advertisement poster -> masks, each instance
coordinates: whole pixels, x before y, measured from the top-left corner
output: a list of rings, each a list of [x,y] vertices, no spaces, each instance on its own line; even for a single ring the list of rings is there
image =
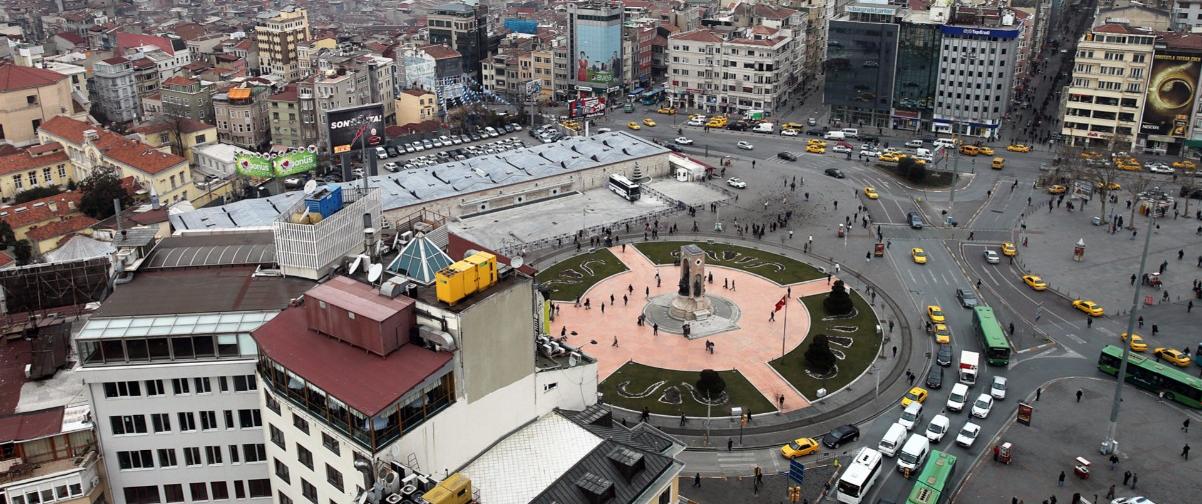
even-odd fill
[[[568,112],[569,118],[594,117],[604,114],[606,107],[606,98],[603,96],[595,97],[581,98],[569,101],[569,108]]]
[[[271,178],[273,174],[272,160],[253,153],[237,153],[235,157],[236,170],[239,175],[251,177],[264,178]]]
[[[384,117],[382,104],[373,104],[362,106],[328,111],[328,123],[331,152],[337,154],[358,150],[364,146],[363,138],[366,138],[365,147],[369,149],[382,145],[384,141]]]
[[[622,69],[621,42],[621,23],[592,24],[588,22],[579,22],[576,31],[576,44],[577,52],[574,56],[573,76],[577,81],[604,84],[620,81]]]
[[[1167,52],[1154,54],[1140,134],[1183,138],[1188,134],[1189,120],[1194,105],[1200,70],[1202,70],[1202,56],[1188,54]]]
[[[275,176],[279,177],[286,176],[313,170],[317,167],[317,157],[316,153],[305,150],[296,150],[279,155],[272,160],[274,168]]]
[[[1017,422],[1023,425],[1030,426],[1033,412],[1033,407],[1029,404],[1020,402],[1018,405],[1017,414],[1016,418]]]

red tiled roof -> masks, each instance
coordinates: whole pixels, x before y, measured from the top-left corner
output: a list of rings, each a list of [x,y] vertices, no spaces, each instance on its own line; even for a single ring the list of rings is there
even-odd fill
[[[76,45],[81,45],[86,44],[86,39],[73,32],[65,31],[55,34],[60,38]]]
[[[30,154],[39,155],[64,150],[61,144],[57,142],[46,142],[48,143],[34,145],[27,148],[27,150]]]
[[[65,163],[69,161],[67,154],[61,151],[38,155],[33,155],[27,151],[21,153],[4,156],[0,156],[0,175],[5,175],[22,172],[29,170]]]
[[[794,10],[782,7],[776,7],[761,3],[756,3],[752,8],[752,14],[757,17],[761,18],[778,20],[787,18],[798,12]]]
[[[7,253],[0,252],[0,267],[6,266],[15,261],[15,259]]]
[[[61,432],[64,409],[63,405],[54,408],[5,416],[0,418],[0,443],[19,442],[33,440],[57,434]]]
[[[1126,24],[1108,23],[1096,27],[1091,30],[1094,32],[1101,33],[1105,33],[1128,34],[1133,32]]]
[[[190,86],[199,82],[197,79],[186,77],[179,75],[171,77],[162,82],[162,85]]]
[[[291,101],[293,102],[298,100],[298,91],[296,85],[289,85],[278,93],[274,94],[269,97],[269,101]]]
[[[1185,49],[1202,50],[1202,34],[1194,33],[1164,32],[1157,34],[1165,44],[1167,48],[1180,49]]]
[[[32,362],[31,343],[20,337],[5,343],[4,351],[0,353],[0,415],[7,415],[12,413],[19,403],[21,389],[26,379],[24,367]]]
[[[758,39],[738,38],[730,40],[729,43],[733,44],[748,45],[767,47],[772,47],[785,40],[786,40],[783,36],[770,39]]]
[[[780,31],[777,29],[761,25],[753,26],[749,31],[749,33],[757,35],[773,35]]]
[[[25,67],[7,63],[0,63],[0,92],[6,92],[43,87],[53,85],[68,77],[53,71],[37,68]]]
[[[153,61],[145,57],[143,57],[132,61],[132,66],[136,69],[157,68],[157,65]]]
[[[0,215],[0,220],[7,222],[14,229],[20,229],[32,225],[50,220],[63,218],[79,212],[79,207],[82,197],[82,193],[78,191],[70,191],[56,195],[38,199],[7,207],[0,207]],[[55,208],[50,208],[52,203]]]
[[[444,45],[428,45],[420,48],[436,60],[450,58],[461,57],[461,53],[456,50]]]
[[[376,415],[439,370],[452,359],[452,353],[431,351],[414,344],[406,344],[383,358],[308,329],[304,307],[291,307],[283,311],[271,320],[252,332],[260,352],[340,401],[368,416]]]
[[[406,89],[401,92],[409,95],[419,97],[428,95],[433,94],[428,91],[420,89]]]
[[[255,48],[254,40],[248,37],[241,40],[234,45],[235,48],[241,50],[250,50]]]
[[[82,145],[83,141],[84,132],[88,130],[101,130],[100,127],[86,122],[77,120],[64,116],[56,116],[45,122],[39,128],[39,130],[62,138],[75,145]]]
[[[724,41],[721,37],[710,30],[701,29],[672,35],[668,38],[675,40],[683,40],[710,43],[720,43]]]
[[[179,23],[172,27],[171,31],[185,41],[189,41],[197,39],[209,32],[204,26],[196,23]]]
[[[64,236],[90,227],[98,223],[99,221],[89,216],[83,215],[77,215],[64,220],[37,227],[28,231],[26,235],[31,242],[39,242],[57,237]]]
[[[185,158],[159,151],[143,143],[127,139],[117,134],[94,125],[64,116],[56,116],[42,125],[39,130],[58,137],[78,146],[82,146],[84,142],[84,132],[90,129],[97,131],[98,137],[94,143],[104,155],[110,159],[152,175],[186,162]]]
[[[110,58],[102,60],[102,61],[111,65],[119,65],[130,61],[121,56],[115,56]]]
[[[159,48],[167,54],[174,56],[175,53],[170,40],[165,37],[158,36],[123,32],[117,32],[116,37],[116,45],[117,52],[124,52],[125,48],[130,48],[149,45]]]

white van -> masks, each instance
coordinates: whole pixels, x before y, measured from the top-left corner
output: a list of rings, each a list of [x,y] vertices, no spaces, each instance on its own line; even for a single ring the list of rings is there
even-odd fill
[[[914,433],[908,439],[898,455],[897,462],[898,470],[904,472],[908,471],[911,473],[917,472],[918,468],[925,462],[930,450],[930,441],[921,433]]]
[[[898,423],[894,423],[889,428],[884,436],[878,445],[878,451],[887,456],[892,457],[894,456],[904,440],[907,432],[906,427]]]
[[[949,411],[958,412],[962,411],[968,399],[969,387],[963,383],[956,383],[951,390],[946,404]]]
[[[931,155],[931,150],[924,148],[916,148],[915,150],[917,158],[924,159],[930,159]]]
[[[950,138],[938,138],[933,144],[938,147],[949,148],[954,148],[956,143],[954,139]]]
[[[921,421],[922,415],[922,403],[917,402],[913,402],[904,409],[898,422],[901,425],[908,431],[913,429],[915,425]]]
[[[831,140],[845,140],[847,135],[842,131],[827,131],[823,136],[824,139]]]
[[[842,131],[847,138],[858,138],[858,129],[854,128],[843,128]]]
[[[762,122],[754,126],[752,130],[753,132],[764,133],[772,133],[774,130],[774,123],[770,122]]]

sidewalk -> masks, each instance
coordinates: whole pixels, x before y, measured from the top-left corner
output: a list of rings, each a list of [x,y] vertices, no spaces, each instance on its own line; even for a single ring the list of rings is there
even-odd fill
[[[796,486],[783,474],[763,475],[763,484],[757,493],[754,489],[754,477],[750,475],[737,477],[709,478],[702,477],[700,487],[694,487],[694,479],[692,474],[683,474],[679,480],[680,494],[691,501],[700,504],[724,504],[764,502],[773,504],[787,501],[787,486]],[[829,465],[814,467],[807,463],[804,479],[801,489],[801,497],[811,503],[819,502],[825,484],[835,473],[834,467]]]

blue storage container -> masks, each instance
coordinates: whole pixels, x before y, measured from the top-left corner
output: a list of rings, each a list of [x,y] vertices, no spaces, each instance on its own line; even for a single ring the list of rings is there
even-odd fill
[[[310,213],[317,213],[321,214],[323,218],[327,218],[341,209],[343,203],[341,187],[336,185],[325,185],[315,190],[314,193],[306,197],[306,205]]]

